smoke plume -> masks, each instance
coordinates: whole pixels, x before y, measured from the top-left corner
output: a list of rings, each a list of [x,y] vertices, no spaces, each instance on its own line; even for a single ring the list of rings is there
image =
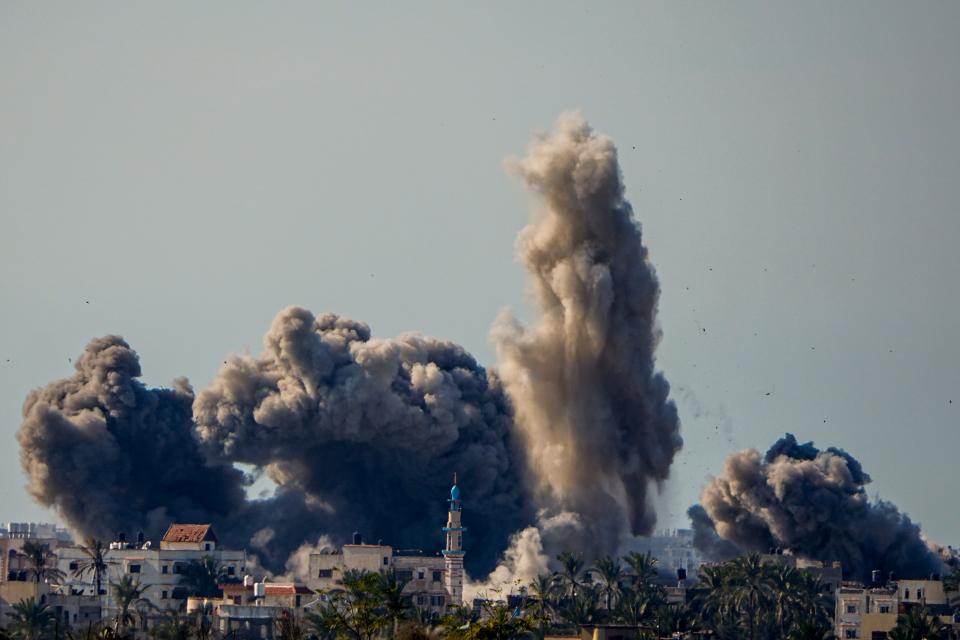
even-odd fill
[[[542,318],[529,330],[505,314],[492,330],[500,358],[500,372],[483,368],[460,345],[412,333],[391,339],[373,338],[369,326],[349,318],[291,307],[276,315],[258,355],[230,355],[209,387],[195,395],[184,379],[165,390],[142,385],[137,354],[118,336],[93,340],[77,363],[75,374],[30,394],[18,438],[31,493],[41,504],[55,508],[80,533],[108,539],[114,531],[143,529],[155,538],[171,520],[213,522],[224,544],[247,547],[270,571],[298,571],[316,540],[344,543],[354,530],[398,547],[436,551],[442,545],[447,493],[454,471],[463,487],[467,569],[483,576],[499,565],[499,576],[540,570],[559,549],[578,546],[597,554],[615,553],[623,536],[650,532],[655,520],[648,493],[666,478],[680,443],[678,417],[666,381],[653,367],[658,334],[655,318],[659,287],[623,189],[614,145],[575,115],[563,116],[552,134],[538,138],[514,168],[543,202],[542,210],[519,237],[519,255],[531,274]],[[273,497],[251,501],[244,491],[252,480],[236,468],[239,463],[266,474],[278,485]]]
[[[846,574],[855,578],[868,578],[872,570],[893,571],[902,578],[923,577],[939,569],[940,562],[924,541],[918,526],[889,502],[869,499],[865,487],[871,480],[855,457],[835,447],[820,451],[810,442],[801,445],[792,434],[786,434],[763,455],[755,449],[747,449],[729,456],[722,473],[708,484],[701,495],[702,509],[695,505],[691,510],[698,545],[706,554],[715,556],[730,552],[730,547],[717,545],[724,540],[743,550],[764,552],[773,547],[788,549],[795,554],[826,561],[841,561]]]
[[[55,508],[70,525],[84,534],[111,540],[115,531],[160,530],[173,518],[184,520],[220,519],[239,509],[244,503],[243,475],[231,466],[207,462],[194,435],[191,408],[194,393],[184,378],[174,382],[172,389],[148,389],[137,379],[141,373],[137,355],[118,335],[92,340],[76,361],[74,375],[30,393],[23,406],[24,420],[18,434],[21,462],[29,478],[28,491],[42,505]]]
[[[559,120],[555,131],[532,142],[527,157],[511,166],[543,202],[533,221],[518,238],[519,257],[530,273],[541,317],[529,330],[507,314],[502,315],[492,333],[499,353],[500,374],[515,409],[515,420],[528,457],[531,483],[540,504],[553,513],[570,512],[581,515],[583,539],[602,549],[614,550],[625,536],[651,533],[656,518],[648,497],[650,489],[666,480],[673,458],[682,445],[677,411],[669,396],[669,383],[654,369],[654,352],[660,336],[655,317],[660,287],[622,184],[615,145],[609,138],[595,134],[583,119],[570,113]]]

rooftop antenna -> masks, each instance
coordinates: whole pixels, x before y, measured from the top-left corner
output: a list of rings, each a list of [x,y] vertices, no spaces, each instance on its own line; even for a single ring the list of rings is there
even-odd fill
[[[457,474],[455,471],[453,474],[453,484],[456,485],[457,483]]]

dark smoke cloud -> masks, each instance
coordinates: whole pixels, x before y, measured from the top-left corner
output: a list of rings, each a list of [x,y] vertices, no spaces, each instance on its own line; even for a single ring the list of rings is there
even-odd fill
[[[23,406],[24,421],[17,435],[22,465],[29,476],[28,492],[42,505],[55,508],[71,525],[84,533],[109,539],[116,531],[143,528],[156,532],[173,518],[184,520],[219,518],[237,510],[244,501],[241,473],[228,465],[207,463],[194,436],[191,409],[194,394],[184,378],[176,381],[171,389],[148,389],[137,379],[141,373],[137,354],[118,336],[109,336],[91,341],[76,362],[74,375],[30,393]]]
[[[489,569],[512,532],[531,521],[534,515],[521,477],[523,457],[511,439],[512,417],[498,380],[456,344],[410,333],[391,340],[371,339],[367,325],[331,314],[316,317],[304,309],[291,307],[278,314],[264,340],[264,351],[258,356],[236,356],[229,360],[210,387],[199,394],[193,406],[199,438],[212,458],[261,466],[280,487],[300,491],[327,516],[312,530],[300,533],[315,541],[321,532],[343,540],[354,529],[403,547],[439,549],[445,512],[444,498],[456,471],[470,509],[470,563],[478,570]]]
[[[920,528],[888,501],[869,500],[865,487],[871,480],[858,461],[845,451],[834,448],[819,450],[811,442],[800,444],[792,434],[787,434],[762,455],[752,448],[729,456],[722,473],[707,485],[702,496],[702,512],[697,506],[691,509],[697,540],[702,542],[701,549],[708,554],[717,552],[716,541],[725,540],[746,551],[765,551],[773,547],[787,548],[795,554],[826,561],[839,560],[850,577],[867,578],[872,570],[894,571],[901,577],[922,577],[939,570],[940,562],[921,536]]]
[[[118,337],[92,341],[72,378],[51,384],[28,397],[18,438],[32,496],[54,508],[81,533],[108,537],[114,531],[142,528],[155,537],[169,521],[212,521],[226,544],[249,547],[266,567],[279,571],[302,560],[305,547],[327,534],[333,542],[344,542],[354,529],[398,547],[440,549],[450,478],[457,471],[464,494],[468,570],[485,576],[510,543],[508,575],[518,566],[540,568],[560,548],[578,546],[599,555],[615,552],[625,536],[650,532],[656,519],[648,496],[666,477],[681,443],[678,420],[666,380],[654,369],[659,286],[624,191],[614,145],[575,115],[561,117],[553,134],[538,138],[515,170],[543,202],[543,210],[520,236],[519,253],[533,279],[542,318],[529,330],[504,315],[493,329],[501,364],[500,373],[484,369],[460,345],[415,334],[376,340],[365,324],[334,314],[316,315],[295,306],[279,312],[265,338],[261,354],[230,356],[210,386],[195,396],[184,380],[167,389],[149,389],[139,382],[140,367],[135,353]],[[275,495],[262,501],[245,498],[248,480],[234,465],[249,464],[279,485]]]

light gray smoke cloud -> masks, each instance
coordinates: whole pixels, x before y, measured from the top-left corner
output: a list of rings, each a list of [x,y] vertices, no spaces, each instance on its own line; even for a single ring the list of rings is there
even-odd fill
[[[843,450],[832,448],[821,451],[809,442],[801,445],[791,433],[773,444],[765,456],[753,448],[729,455],[722,473],[706,485],[701,498],[702,510],[695,506],[690,510],[700,548],[707,554],[721,555],[730,548],[716,546],[719,540],[727,541],[746,551],[765,551],[777,547],[791,550],[795,554],[821,560],[842,562],[846,575],[866,580],[872,570],[893,571],[902,578],[923,577],[940,569],[940,562],[922,538],[919,527],[889,502],[869,499],[865,487],[871,480],[857,460]]]
[[[680,444],[678,417],[665,380],[653,367],[658,334],[655,317],[659,288],[622,186],[615,147],[575,115],[561,117],[554,133],[537,139],[515,169],[544,202],[543,210],[519,238],[519,253],[533,278],[542,317],[529,331],[504,315],[493,329],[501,364],[500,374],[483,368],[458,344],[414,334],[377,340],[365,323],[290,306],[275,317],[260,354],[229,356],[211,384],[195,396],[184,380],[167,389],[150,389],[141,384],[137,355],[117,336],[92,341],[71,376],[30,394],[18,438],[33,497],[56,510],[81,533],[106,538],[119,529],[159,535],[170,520],[213,522],[225,544],[248,547],[265,567],[277,572],[302,565],[303,555],[323,534],[342,544],[354,529],[398,547],[436,551],[442,546],[447,494],[454,471],[463,487],[468,571],[486,576],[512,540],[529,550],[541,545],[550,549],[509,554],[501,565],[530,571],[561,548],[578,546],[598,555],[615,553],[624,535],[649,533],[655,519],[648,492],[665,479]],[[234,465],[249,464],[278,484],[274,497],[248,500],[243,489],[251,482]]]
[[[648,498],[650,490],[668,478],[670,466],[682,444],[677,411],[669,396],[669,384],[655,369],[654,351],[661,336],[655,320],[660,287],[629,203],[625,199],[616,149],[610,138],[596,134],[578,114],[561,116],[554,131],[533,141],[525,159],[511,163],[514,170],[543,201],[532,222],[518,238],[519,257],[531,275],[541,318],[529,329],[505,313],[492,332],[499,354],[499,371],[515,409],[517,427],[526,447],[532,483],[540,504],[555,512],[572,512],[581,516],[583,538],[601,552],[615,550],[624,536],[651,533],[656,517]]]

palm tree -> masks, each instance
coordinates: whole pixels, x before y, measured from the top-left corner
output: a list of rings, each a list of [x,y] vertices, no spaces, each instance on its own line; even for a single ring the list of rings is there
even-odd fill
[[[566,582],[569,588],[569,595],[575,597],[577,593],[577,588],[580,584],[579,579],[584,563],[582,559],[577,555],[570,551],[565,551],[557,555],[556,559],[561,563],[562,568],[560,574],[561,578]]]
[[[49,579],[57,580],[61,579],[65,576],[56,566],[56,557],[50,550],[48,545],[31,540],[24,543],[21,552],[29,564],[28,572],[33,576],[34,582],[39,583]]]
[[[588,624],[596,618],[597,612],[596,599],[592,590],[588,588],[583,588],[571,600],[568,605],[561,610],[561,617],[567,622],[575,627],[578,633],[584,625]]]
[[[663,603],[658,593],[642,589],[628,588],[622,595],[618,603],[615,617],[616,621],[633,626],[640,626],[650,620],[656,607]]]
[[[897,624],[887,637],[891,640],[935,640],[948,637],[949,627],[942,622],[925,608],[921,607],[911,607],[906,614],[898,617]]]
[[[316,637],[320,640],[334,640],[337,636],[340,626],[338,609],[331,603],[325,603],[321,602],[316,606],[312,607],[309,611],[304,614],[304,620],[307,626]]]
[[[274,637],[278,640],[304,640],[306,637],[306,633],[298,618],[287,610],[283,610],[274,620],[275,632]]]
[[[111,584],[112,595],[118,610],[115,629],[118,633],[131,627],[136,621],[136,616],[132,610],[151,605],[143,595],[150,586],[143,586],[129,575],[124,575],[119,582]]]
[[[623,572],[622,567],[618,561],[609,556],[607,556],[596,561],[593,567],[597,573],[600,584],[600,592],[605,598],[606,609],[609,613],[612,609],[612,603],[613,599],[620,591],[620,582]]]
[[[411,606],[409,599],[403,593],[406,582],[397,578],[395,571],[390,573],[376,574],[378,578],[376,589],[376,595],[379,600],[379,606],[383,608],[393,623],[393,636],[397,634],[400,621],[405,618]]]
[[[807,620],[803,620],[794,626],[786,636],[787,640],[835,640],[836,637],[829,625]]]
[[[772,593],[774,618],[779,629],[779,636],[783,637],[793,618],[795,612],[799,607],[801,597],[798,590],[799,572],[794,568],[788,565],[779,565],[768,574]]]
[[[529,585],[529,591],[533,599],[530,609],[535,620],[537,620],[541,637],[545,635],[550,623],[552,614],[555,610],[554,596],[556,592],[557,584],[556,576],[549,574],[539,574]]]
[[[74,576],[82,578],[89,574],[93,576],[97,596],[102,595],[102,578],[106,573],[108,569],[108,565],[113,563],[105,559],[109,550],[102,541],[90,538],[87,542],[86,546],[81,545],[79,548],[86,557],[86,559],[78,563],[76,569],[72,572]]]
[[[148,635],[152,640],[191,640],[194,631],[191,618],[181,617],[178,611],[169,611],[154,627],[149,630]]]
[[[767,568],[762,562],[759,554],[751,554],[734,560],[735,582],[731,595],[733,605],[747,617],[748,638],[752,640],[756,639],[756,630],[761,610],[769,604],[772,598],[772,589]]]
[[[342,588],[331,592],[332,603],[337,613],[336,619],[338,635],[343,634],[356,640],[369,640],[378,634],[384,626],[385,620],[378,610],[379,604],[377,593],[380,578],[379,574],[358,570],[347,570],[339,581]]]
[[[181,581],[190,591],[191,595],[203,597],[217,597],[220,593],[219,585],[227,580],[226,570],[212,555],[205,555],[199,560],[192,560],[186,567]]]
[[[14,604],[13,611],[6,613],[12,620],[12,626],[15,636],[24,640],[39,640],[45,636],[54,622],[55,614],[47,605],[37,602],[35,598],[31,597]]]
[[[684,605],[676,604],[667,604],[657,608],[654,616],[658,635],[661,636],[673,637],[674,633],[687,631],[690,623],[690,613]]]
[[[701,566],[698,577],[698,589],[700,593],[694,597],[693,604],[699,615],[700,623],[708,625],[712,623],[715,626],[728,616],[730,609],[730,581],[732,572],[730,563]]]
[[[655,579],[658,574],[657,566],[658,562],[656,558],[649,551],[645,553],[631,552],[623,558],[633,573],[632,580],[634,586],[639,585],[645,587]]]
[[[529,630],[529,623],[521,617],[514,617],[509,607],[502,604],[491,605],[485,604],[485,617],[483,621],[471,626],[465,635],[465,640],[511,640],[524,637]]]

